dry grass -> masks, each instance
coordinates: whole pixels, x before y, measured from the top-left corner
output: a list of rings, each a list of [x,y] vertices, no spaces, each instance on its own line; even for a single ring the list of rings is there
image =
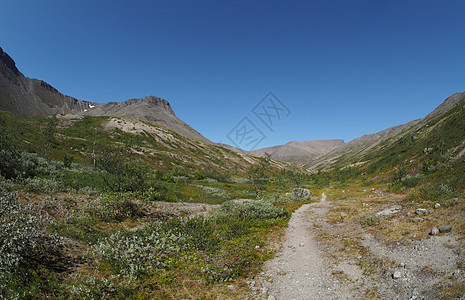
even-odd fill
[[[438,295],[440,299],[458,299],[464,297],[465,293],[465,282],[459,282],[461,283],[456,283],[449,286],[445,287],[444,286],[438,294]]]

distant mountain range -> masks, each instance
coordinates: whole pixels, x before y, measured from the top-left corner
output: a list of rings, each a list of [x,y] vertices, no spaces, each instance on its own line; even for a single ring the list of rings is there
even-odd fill
[[[292,142],[282,145],[254,150],[249,153],[262,157],[265,153],[269,153],[273,159],[295,163],[312,171],[331,168],[337,165],[341,167],[355,163],[359,163],[364,162],[364,157],[377,151],[387,144],[395,142],[401,138],[407,136],[415,137],[417,132],[431,120],[447,112],[465,101],[465,93],[457,93],[449,97],[433,111],[424,118],[415,120],[405,124],[395,126],[382,131],[357,138],[347,143],[341,140],[304,141]]]
[[[168,101],[157,97],[151,96],[140,99],[132,99],[122,102],[99,103],[79,100],[61,93],[55,88],[43,81],[26,77],[17,68],[14,60],[0,48],[0,110],[7,111],[20,115],[33,116],[60,114],[71,114],[76,115],[124,117],[136,120],[148,121],[176,132],[185,137],[198,140],[208,144],[214,144],[176,116]],[[406,124],[400,125],[372,134],[363,136],[346,143],[342,140],[300,141],[295,141],[280,145],[256,150],[249,152],[224,144],[217,144],[241,154],[251,154],[259,156],[269,153],[273,159],[297,164],[311,170],[327,169],[336,166],[340,167],[356,163],[363,163],[367,156],[383,149],[405,137],[411,136],[412,141],[425,127],[434,125],[431,120],[440,122],[441,116],[465,101],[465,93],[456,93],[448,98],[425,118],[412,121]]]
[[[168,101],[152,96],[147,97],[140,99],[133,99],[123,102],[98,103],[80,100],[74,98],[63,94],[50,85],[43,81],[26,77],[17,68],[15,62],[11,57],[0,48],[0,110],[8,111],[16,114],[28,116],[34,116],[60,114],[71,114],[97,116],[124,116],[139,120],[149,121],[177,132],[187,137],[197,139],[211,144],[211,142],[191,127],[176,116]]]
[[[291,162],[301,165],[308,163],[330,152],[334,149],[345,144],[342,139],[336,139],[334,140],[299,141],[294,141],[281,145],[259,149],[251,151],[250,153],[258,156],[262,156],[266,153],[270,154],[272,159]]]

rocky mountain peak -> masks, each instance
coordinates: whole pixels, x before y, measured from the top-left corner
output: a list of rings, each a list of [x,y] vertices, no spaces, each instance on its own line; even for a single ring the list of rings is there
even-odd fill
[[[2,48],[0,46],[0,62],[4,64],[7,68],[17,76],[21,76],[19,75],[21,74],[17,68],[14,60],[5,52],[4,52]]]
[[[169,102],[165,99],[153,96],[147,96],[140,99],[136,98],[131,99],[125,102],[128,105],[147,105],[152,108],[161,108],[167,112],[173,115],[175,115],[175,114]]]

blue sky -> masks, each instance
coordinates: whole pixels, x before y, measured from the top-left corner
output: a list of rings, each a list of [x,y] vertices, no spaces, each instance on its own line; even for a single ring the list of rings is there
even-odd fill
[[[341,138],[347,141],[425,116],[451,94],[465,91],[465,1],[372,1],[331,1],[182,1],[178,0],[156,1],[81,0],[71,1],[2,0],[0,24],[0,46],[13,57],[24,75],[46,81],[62,92],[79,99],[99,102],[120,101],[152,95],[168,99],[178,116],[212,141],[231,143],[226,136],[245,116],[267,137],[257,147],[272,146],[294,140],[309,140]],[[290,115],[275,121],[271,131],[251,111],[269,91],[273,92],[290,111]]]

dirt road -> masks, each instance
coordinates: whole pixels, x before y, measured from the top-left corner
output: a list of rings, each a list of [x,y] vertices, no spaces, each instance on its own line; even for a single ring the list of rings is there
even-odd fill
[[[260,287],[255,287],[257,294],[256,299],[354,299],[348,288],[344,287],[337,279],[331,275],[331,270],[329,267],[329,263],[316,243],[314,235],[311,230],[312,221],[311,218],[323,217],[328,209],[330,204],[325,202],[326,197],[323,192],[321,199],[321,203],[306,204],[299,208],[292,216],[286,233],[282,251],[276,257],[265,264],[265,271],[258,283],[251,283]]]

